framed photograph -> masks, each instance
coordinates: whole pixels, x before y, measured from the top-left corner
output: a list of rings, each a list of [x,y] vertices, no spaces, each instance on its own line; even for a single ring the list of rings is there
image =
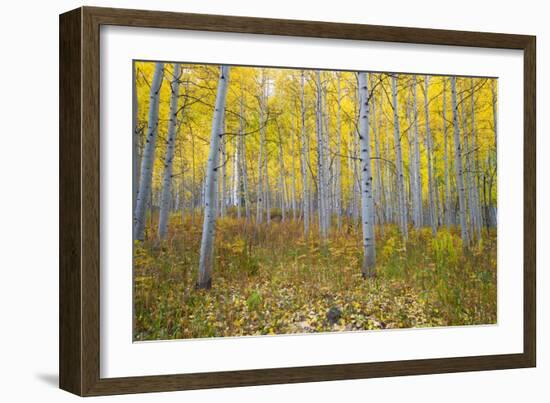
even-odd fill
[[[535,278],[536,268],[535,36],[83,7],[60,15],[60,388],[84,396],[534,367],[536,362]]]

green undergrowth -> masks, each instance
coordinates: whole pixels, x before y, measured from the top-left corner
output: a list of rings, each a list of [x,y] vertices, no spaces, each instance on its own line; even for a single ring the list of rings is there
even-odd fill
[[[457,230],[440,229],[434,238],[429,227],[418,230],[410,229],[408,239],[404,242],[396,227],[389,225],[376,228],[376,277],[365,279],[361,277],[361,236],[356,227],[344,221],[341,231],[333,229],[326,243],[319,242],[316,228],[312,227],[309,239],[303,238],[303,222],[288,219],[283,223],[278,216],[269,224],[256,225],[233,217],[219,218],[216,231],[215,266],[210,290],[195,290],[200,249],[201,221],[198,215],[194,220],[174,215],[171,219],[168,238],[160,243],[153,238],[134,245],[134,340],[148,340],[381,329],[485,324],[496,324],[496,232],[484,230],[482,239],[469,248],[464,248]]]

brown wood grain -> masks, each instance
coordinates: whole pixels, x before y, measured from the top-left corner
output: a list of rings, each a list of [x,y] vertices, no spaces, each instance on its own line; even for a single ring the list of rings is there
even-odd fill
[[[536,365],[536,211],[536,142],[535,138],[536,90],[536,45],[534,36],[350,24],[149,11],[83,7],[60,15],[60,316],[60,388],[82,396],[286,383],[321,381],[531,367]],[[513,49],[522,49],[524,53],[524,353],[514,354],[333,365],[120,378],[100,378],[100,279],[99,251],[100,246],[99,209],[100,192],[99,79],[99,30],[101,25],[111,25],[196,30],[358,40]]]
[[[60,59],[59,86],[60,99],[59,110],[59,170],[60,190],[59,219],[60,234],[59,245],[59,328],[60,337],[59,344],[59,377],[60,387],[77,394],[81,394],[82,361],[81,354],[83,347],[81,340],[82,331],[81,294],[82,269],[80,265],[81,257],[81,188],[81,108],[81,37],[80,30],[81,10],[78,9],[60,16],[60,44],[59,55]]]
[[[531,366],[536,366],[536,37],[531,37],[526,42],[524,50],[524,182],[524,311],[524,356]]]

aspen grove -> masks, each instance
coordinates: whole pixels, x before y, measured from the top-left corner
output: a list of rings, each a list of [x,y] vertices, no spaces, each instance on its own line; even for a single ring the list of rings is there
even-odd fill
[[[134,339],[145,340],[481,324],[496,324],[497,131],[498,81],[492,78],[228,66],[151,62],[134,62],[133,132]]]

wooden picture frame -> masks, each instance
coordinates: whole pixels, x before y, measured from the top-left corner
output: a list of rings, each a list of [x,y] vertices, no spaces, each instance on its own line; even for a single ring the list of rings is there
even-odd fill
[[[534,367],[536,362],[536,137],[536,41],[534,36],[320,22],[287,20],[87,7],[82,7],[60,15],[60,337],[60,388],[84,396],[288,383],[472,371]],[[326,38],[524,50],[524,259],[523,354],[512,354],[314,366],[117,378],[100,378],[100,286],[99,267],[100,227],[99,117],[100,29],[102,25],[160,28]]]

